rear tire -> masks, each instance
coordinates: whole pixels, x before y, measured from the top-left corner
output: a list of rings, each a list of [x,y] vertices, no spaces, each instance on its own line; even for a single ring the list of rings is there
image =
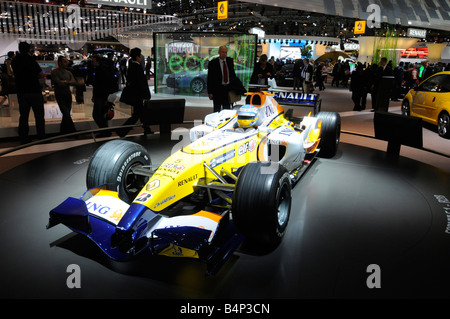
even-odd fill
[[[291,192],[292,188],[290,178],[286,169],[278,163],[273,162],[269,163],[253,162],[246,165],[240,173],[238,178],[233,196],[232,207],[232,215],[233,221],[239,233],[243,234],[249,243],[259,245],[263,245],[267,248],[272,248],[277,246],[281,241],[284,235],[289,221],[291,204]]]
[[[341,119],[339,114],[334,112],[318,112],[317,118],[322,121],[321,136],[321,140],[319,146],[320,151],[319,152],[319,157],[331,158],[335,156],[337,152],[338,146],[340,139],[341,123]]]
[[[146,149],[141,145],[133,142],[121,140],[113,140],[102,145],[95,153],[89,164],[87,172],[86,183],[88,189],[97,187],[106,183],[106,189],[118,192],[119,198],[128,203],[131,203],[148,180],[148,177],[140,175],[133,174],[132,169],[139,166],[151,165],[150,157]]]

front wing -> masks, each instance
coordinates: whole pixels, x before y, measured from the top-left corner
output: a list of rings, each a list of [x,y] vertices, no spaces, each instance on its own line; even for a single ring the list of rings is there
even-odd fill
[[[212,274],[217,272],[223,264],[239,246],[243,238],[237,234],[227,212],[221,215],[211,212],[202,210],[190,215],[167,217],[153,212],[145,206],[137,203],[129,205],[118,199],[117,193],[99,188],[89,191],[80,199],[70,197],[50,211],[50,217],[47,229],[62,223],[73,231],[84,235],[90,239],[107,255],[113,260],[122,261],[130,260],[141,254],[163,255],[173,257],[186,257],[202,259],[207,265],[207,273]]]

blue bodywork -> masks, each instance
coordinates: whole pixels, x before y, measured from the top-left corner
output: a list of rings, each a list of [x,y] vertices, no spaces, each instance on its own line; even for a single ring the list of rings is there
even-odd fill
[[[130,260],[142,254],[157,254],[173,244],[182,247],[197,251],[200,259],[207,263],[207,274],[215,274],[242,242],[243,238],[237,234],[232,223],[229,219],[228,213],[220,220],[218,228],[213,240],[209,244],[208,240],[212,231],[195,227],[185,226],[166,228],[152,229],[161,218],[166,218],[139,203],[132,203],[117,225],[89,213],[83,196],[79,199],[70,197],[50,211],[50,216],[47,229],[62,223],[73,231],[84,235],[90,239],[110,258],[117,261],[125,261]]]

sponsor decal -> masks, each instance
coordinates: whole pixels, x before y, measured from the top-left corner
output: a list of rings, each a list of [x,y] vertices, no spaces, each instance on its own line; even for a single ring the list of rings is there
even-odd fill
[[[86,203],[87,208],[89,212],[89,213],[94,214],[104,215],[108,213],[111,209],[112,208],[108,206],[97,202],[93,202],[89,201],[87,202]]]
[[[151,191],[159,187],[160,185],[160,181],[157,179],[152,181],[146,185],[146,189],[147,191]]]
[[[177,170],[175,171],[180,171],[184,169],[184,166],[177,164],[162,164],[161,167],[172,169]]]
[[[125,212],[125,211],[121,210],[123,209],[119,209],[117,210],[116,210],[111,214],[110,219],[116,223],[118,223],[121,219]]]
[[[159,202],[155,204],[153,208],[155,209],[160,206],[168,202],[169,201],[173,200],[175,197],[175,195],[172,195]]]
[[[238,154],[239,156],[244,155],[247,151],[250,152],[254,151],[256,147],[256,141],[254,140],[250,140],[250,141],[243,144],[244,145],[239,146],[238,150]]]
[[[446,224],[445,232],[446,234],[450,234],[450,200],[444,195],[434,195],[435,198],[437,202],[441,205],[442,205],[443,212],[444,212],[447,223]]]
[[[234,134],[233,132],[224,130],[225,131],[220,131],[214,134],[210,134],[203,138],[197,141],[196,141],[190,145],[190,148],[194,150],[204,150],[208,147],[217,146],[222,146],[222,144],[216,144],[219,142],[223,143],[223,141],[230,137]]]
[[[178,183],[178,187],[179,187],[192,182],[198,179],[198,174],[196,174],[194,175],[189,177],[181,180]]]
[[[128,209],[129,205],[123,202],[119,199],[114,197],[108,196],[95,196],[90,199],[86,202],[86,206],[88,210],[89,214],[99,217],[116,225],[121,219],[125,213]]]
[[[280,103],[299,104],[310,104],[316,101],[317,99],[317,94],[309,93],[305,93],[285,92],[273,92],[275,100]]]
[[[131,7],[145,9],[152,9],[152,1],[146,0],[89,0],[89,2],[99,4],[109,5],[112,6]]]
[[[129,163],[135,158],[140,156],[141,154],[141,152],[139,151],[130,155],[123,164],[120,170],[116,180],[118,181],[116,182],[121,182],[122,178],[122,176],[125,170],[128,166]]]
[[[269,139],[268,143],[274,145],[280,145],[287,146],[288,144],[288,142],[284,140]]]
[[[270,117],[272,115],[276,113],[276,111],[273,106],[274,105],[270,104],[266,106],[265,111],[265,115],[266,117]]]
[[[140,202],[145,202],[149,200],[152,196],[150,193],[142,192],[144,193],[139,194],[138,197],[136,197],[135,201]]]
[[[211,168],[213,168],[222,164],[234,158],[235,156],[235,151],[234,149],[217,157],[212,159],[210,163]]]
[[[291,136],[295,131],[289,128],[283,128],[282,130],[278,131],[278,135],[279,134],[287,136]]]
[[[160,176],[161,178],[165,177],[169,178],[173,180],[175,180],[175,177],[170,175],[171,174],[168,174],[165,172],[156,171],[158,172],[154,173],[154,176]]]
[[[157,172],[161,173],[162,172],[166,172],[173,175],[177,175],[186,168],[182,165],[169,163],[164,163],[158,168]]]

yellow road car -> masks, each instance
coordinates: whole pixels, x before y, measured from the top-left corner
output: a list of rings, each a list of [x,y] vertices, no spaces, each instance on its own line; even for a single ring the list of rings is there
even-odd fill
[[[432,124],[437,125],[439,135],[446,138],[450,138],[450,71],[440,72],[433,75],[422,82],[416,87],[412,89],[407,93],[402,102],[402,114],[423,118],[421,119]]]

